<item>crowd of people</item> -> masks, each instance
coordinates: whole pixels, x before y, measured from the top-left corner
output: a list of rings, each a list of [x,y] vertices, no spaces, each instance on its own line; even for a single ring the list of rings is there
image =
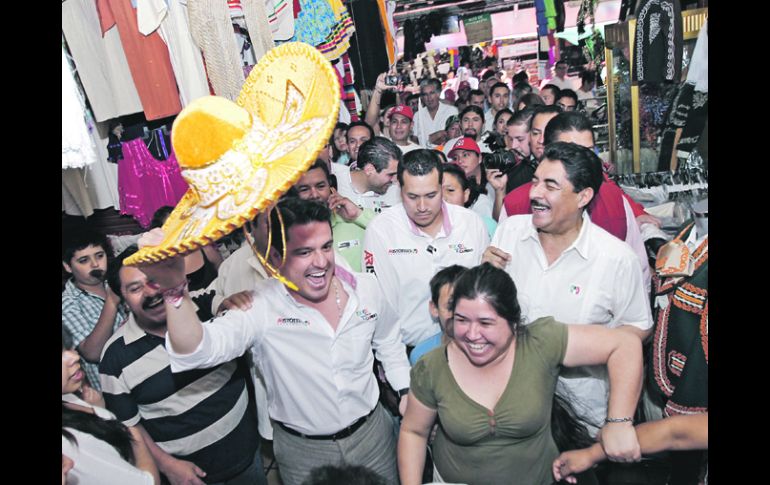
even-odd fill
[[[595,80],[587,70],[577,91],[565,82],[566,63],[559,61],[551,79],[539,86],[529,86],[525,73],[507,79],[492,68],[477,75],[478,90],[465,79],[448,87],[438,79],[421,79],[417,97],[380,75],[362,121],[338,123],[318,158],[278,202],[245,225],[243,245],[232,253],[216,243],[182,256],[136,267],[122,263],[140,247],[157,246],[163,237],[162,221],[117,255],[101,233],[85,229],[63,235],[62,264],[71,276],[62,294],[62,483],[266,484],[260,450],[260,439],[271,439],[282,483],[422,483],[426,481],[477,484],[597,483],[591,467],[603,461],[630,463],[663,449],[707,449],[707,415],[667,418],[634,426],[643,386],[643,345],[655,329],[650,306],[650,266],[642,235],[643,224],[661,225],[607,176],[614,168],[598,156],[592,126],[582,109]]]

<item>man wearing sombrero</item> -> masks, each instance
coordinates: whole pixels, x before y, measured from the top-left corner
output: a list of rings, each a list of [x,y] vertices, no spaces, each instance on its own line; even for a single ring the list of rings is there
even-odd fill
[[[194,101],[177,117],[173,132],[175,149],[184,175],[191,187],[162,229],[153,230],[140,240],[141,250],[125,262],[139,267],[162,293],[167,314],[166,346],[174,372],[217,365],[250,350],[267,386],[270,418],[274,421],[274,450],[284,484],[301,484],[316,466],[343,463],[367,466],[391,482],[397,482],[396,443],[391,420],[378,402],[379,390],[372,371],[373,351],[383,364],[390,384],[401,392],[403,413],[409,385],[409,366],[394,313],[382,297],[375,278],[367,274],[352,274],[335,265],[330,210],[320,203],[289,198],[268,209],[312,163],[332,133],[337,117],[337,81],[331,65],[312,47],[299,43],[285,43],[266,54],[248,77],[235,106],[222,98],[210,97]],[[177,257],[236,229],[267,208],[269,215],[269,253],[255,255],[273,277],[255,284],[252,303],[202,324],[188,293],[182,258]]]

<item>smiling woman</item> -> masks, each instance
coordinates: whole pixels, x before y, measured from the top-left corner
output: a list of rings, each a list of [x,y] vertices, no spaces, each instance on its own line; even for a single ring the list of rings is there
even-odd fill
[[[406,485],[420,483],[427,440],[434,422],[439,418],[438,432],[432,446],[435,470],[442,480],[467,484],[510,483],[512,479],[518,484],[552,483],[551,464],[559,451],[552,432],[551,415],[557,378],[561,366],[607,363],[611,384],[609,416],[633,414],[641,383],[641,344],[636,336],[591,325],[564,325],[547,316],[523,327],[515,285],[506,272],[486,263],[465,272],[455,283],[451,307],[454,318],[446,330],[451,340],[423,357],[413,368],[408,407],[401,428],[398,453],[401,482]],[[632,427],[612,421],[604,430],[605,448],[612,448],[613,455],[638,459],[638,447]],[[607,446],[607,436],[615,443]]]

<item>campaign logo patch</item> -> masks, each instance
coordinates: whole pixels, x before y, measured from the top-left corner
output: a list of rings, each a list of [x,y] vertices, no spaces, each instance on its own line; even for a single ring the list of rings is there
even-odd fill
[[[473,251],[473,248],[470,248],[461,243],[459,244],[451,244],[450,243],[449,248],[457,253],[468,253]]]
[[[391,255],[407,255],[418,254],[418,249],[414,248],[396,248],[392,249],[388,249],[388,254]]]
[[[277,325],[286,327],[293,326],[309,326],[310,322],[307,320],[303,320],[298,318],[288,317],[279,317],[277,320]]]
[[[346,249],[359,246],[360,245],[359,240],[355,239],[354,240],[342,241],[338,243],[338,249]]]
[[[356,315],[362,320],[366,321],[371,320],[377,318],[377,314],[369,312],[366,308],[356,312]]]
[[[580,286],[572,284],[571,286],[570,284],[569,292],[574,295],[577,296],[579,296],[582,291],[582,289]]]
[[[374,263],[374,255],[370,252],[366,250],[364,250],[364,260],[365,272],[375,274]]]

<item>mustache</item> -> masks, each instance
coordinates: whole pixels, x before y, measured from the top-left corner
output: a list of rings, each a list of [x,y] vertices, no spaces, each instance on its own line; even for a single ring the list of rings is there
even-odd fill
[[[103,279],[105,275],[105,271],[101,269],[94,269],[89,272],[89,275],[95,278],[99,279]]]
[[[152,297],[146,298],[142,301],[142,307],[144,310],[148,310],[153,306],[157,305],[163,298],[161,294],[156,295]]]

